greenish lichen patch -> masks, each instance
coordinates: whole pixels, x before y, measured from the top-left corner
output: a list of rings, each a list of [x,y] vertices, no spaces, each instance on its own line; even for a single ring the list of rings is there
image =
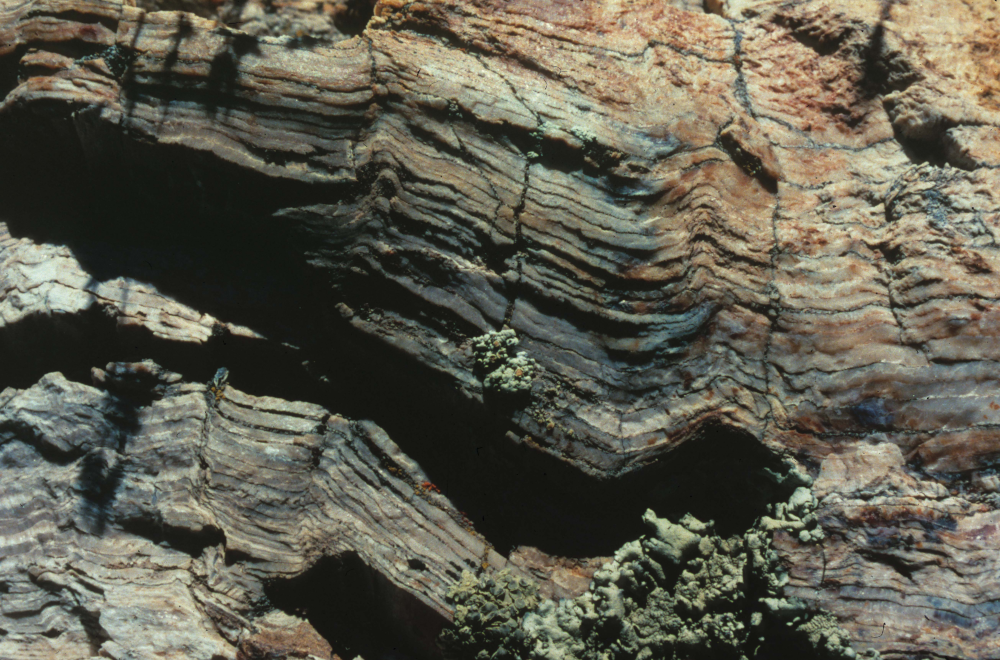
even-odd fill
[[[506,394],[523,394],[529,391],[537,369],[537,364],[522,351],[515,354],[514,349],[520,342],[513,329],[506,327],[498,332],[491,332],[473,339],[472,344],[476,361],[477,371],[482,375],[484,390]]]
[[[466,570],[459,583],[451,588],[447,595],[449,602],[455,605],[454,619],[451,626],[441,633],[440,643],[446,657],[458,659],[493,660],[512,660],[525,657],[526,649],[524,632],[519,625],[524,614],[536,608],[539,603],[537,585],[525,579],[513,577],[509,570],[503,570],[493,576],[484,575],[478,579]]]
[[[536,607],[522,594],[526,588],[504,571],[503,583],[465,575],[452,594],[456,603],[455,623],[443,635],[453,658],[484,660],[522,659],[527,660],[750,660],[754,658],[794,657],[821,660],[852,660],[858,656],[835,617],[783,594],[788,579],[770,542],[775,528],[822,538],[814,517],[815,500],[808,488],[799,487],[788,501],[775,506],[748,531],[724,538],[716,533],[714,525],[688,514],[675,523],[648,510],[643,518],[648,534],[619,548],[613,560],[596,572],[589,591],[576,599],[540,602]],[[878,653],[869,650],[868,657],[877,659]]]
[[[818,503],[816,498],[808,487],[799,486],[793,493],[787,503],[779,503],[771,507],[771,515],[762,517],[759,524],[765,530],[770,532],[779,529],[783,529],[797,536],[801,543],[817,542],[825,538],[825,534],[818,524],[818,518],[815,513]]]
[[[784,637],[783,645],[806,653],[805,657],[846,660],[856,657],[847,635],[830,615],[810,611],[802,601],[782,597],[787,578],[770,543],[770,531],[758,526],[741,535],[723,539],[714,533],[712,522],[704,523],[687,514],[678,524],[657,517],[649,510],[643,518],[651,534],[622,547],[611,562],[595,574],[591,590],[573,601],[547,602],[525,617],[523,624],[529,647],[527,658],[534,660],[638,660],[695,658],[744,660],[758,656],[757,650],[774,645],[774,637]]]

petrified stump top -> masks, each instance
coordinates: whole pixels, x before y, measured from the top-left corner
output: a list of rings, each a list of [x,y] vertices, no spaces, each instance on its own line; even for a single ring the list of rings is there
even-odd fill
[[[530,480],[561,470],[562,500],[531,509],[534,526],[556,509],[567,528],[596,500],[610,522],[617,495],[631,507],[680,483],[710,490],[719,474],[677,467],[685,451],[715,436],[741,437],[812,474],[825,540],[809,542],[780,530],[773,540],[789,569],[789,593],[827,608],[855,638],[896,656],[994,657],[997,628],[995,463],[1000,452],[1000,248],[1000,15],[993,0],[884,2],[834,0],[580,3],[548,0],[377,2],[369,18],[364,3],[133,3],[116,0],[32,0],[0,3],[0,139],[5,207],[0,212],[0,359],[10,366],[0,414],[3,471],[26,476],[6,490],[0,653],[125,654],[135,612],[159,612],[170,601],[199,634],[146,649],[209,658],[274,645],[280,630],[322,654],[313,630],[281,618],[246,636],[268,580],[292,578],[327,558],[364,564],[372,597],[410,622],[413,646],[434,654],[432,633],[451,613],[444,594],[463,566],[485,572],[507,564],[488,539],[489,523],[469,519],[454,503],[476,490],[476,507],[497,506],[511,547],[529,535],[511,512],[523,509]],[[541,577],[546,595],[575,595],[600,561],[554,558],[526,542],[511,555],[512,568]],[[257,372],[253,394],[207,381],[221,355]],[[86,387],[81,368],[144,358],[197,367],[184,378],[152,365],[109,368]],[[431,482],[446,463],[460,473],[444,494]],[[337,393],[319,405],[310,385]]]

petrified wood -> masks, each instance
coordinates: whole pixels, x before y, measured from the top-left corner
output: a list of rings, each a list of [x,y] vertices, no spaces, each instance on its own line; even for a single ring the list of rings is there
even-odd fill
[[[1000,183],[1000,19],[995,2],[679,2],[450,1],[354,3],[131,3],[109,0],[8,0],[0,6],[0,121],[4,204],[0,240],[0,339],[6,371],[2,432],[8,468],[25,475],[6,489],[2,652],[15,657],[127,653],[121,639],[145,636],[119,608],[163,609],[159,579],[177,585],[177,609],[205,634],[190,642],[155,634],[156,652],[229,657],[290,638],[319,650],[314,638],[260,603],[265,580],[291,580],[325,558],[358,558],[386,610],[406,610],[402,635],[415,653],[434,654],[433,636],[451,611],[445,595],[459,565],[489,572],[505,564],[542,580],[545,596],[576,596],[603,557],[640,533],[642,510],[696,514],[735,534],[790,493],[739,490],[781,457],[813,475],[823,540],[811,543],[779,530],[773,540],[790,573],[788,592],[833,614],[857,644],[892,657],[996,657],[999,616],[997,574],[998,338]],[[515,331],[531,390],[512,395],[487,386],[475,339],[506,326]],[[82,385],[91,367],[149,357],[184,377],[149,366],[147,376],[95,376],[96,390]],[[204,385],[219,366],[229,366],[236,389]],[[265,609],[276,622],[258,626],[259,647],[249,631]],[[156,449],[162,433],[175,434],[169,454]],[[209,585],[216,569],[227,574],[218,594]]]
[[[298,575],[322,557],[356,558],[375,573],[367,579],[407,583],[413,599],[427,601],[427,608],[400,598],[394,602],[401,629],[433,651],[433,634],[440,625],[427,615],[442,611],[445,588],[465,570],[506,563],[447,499],[424,486],[426,475],[372,422],[349,422],[315,405],[249,396],[229,386],[211,392],[208,386],[186,384],[150,362],[95,370],[94,379],[107,390],[69,382],[59,374],[47,375],[28,391],[4,390],[2,427],[11,439],[4,446],[4,552],[27,570],[6,575],[3,614],[8,622],[0,654],[12,657],[90,656],[107,640],[124,649],[173,657],[229,657],[244,631],[257,629],[243,617],[251,606],[266,598],[263,580]],[[76,620],[52,621],[52,612],[63,610],[60,616]],[[58,642],[50,641],[46,632],[59,631]],[[135,394],[153,400],[139,406]]]

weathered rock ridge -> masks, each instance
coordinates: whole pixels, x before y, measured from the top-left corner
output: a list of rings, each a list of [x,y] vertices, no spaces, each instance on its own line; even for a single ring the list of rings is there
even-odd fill
[[[314,605],[303,609],[312,624],[285,617],[305,580],[327,581],[401,623],[396,633],[409,653],[434,656],[436,632],[452,613],[445,595],[465,567],[485,574],[505,566],[541,581],[543,596],[578,597],[605,556],[641,534],[640,512],[714,519],[723,537],[743,532],[795,489],[777,474],[790,463],[816,478],[818,541],[785,524],[771,528],[792,596],[830,613],[857,644],[891,657],[996,658],[1000,620],[997,551],[1000,291],[1000,13],[995,2],[658,2],[265,2],[8,0],[0,4],[0,387],[3,497],[0,501],[0,657],[253,656],[272,643],[326,654]],[[84,386],[92,367],[149,359],[162,365],[107,367]],[[234,386],[205,384],[220,365],[230,368]],[[169,607],[183,624],[158,620]]]

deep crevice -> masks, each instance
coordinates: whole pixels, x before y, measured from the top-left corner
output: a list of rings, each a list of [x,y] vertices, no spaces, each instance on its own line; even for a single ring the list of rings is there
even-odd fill
[[[408,593],[397,588],[365,564],[354,552],[335,557],[324,557],[301,575],[294,578],[271,580],[264,589],[270,603],[288,613],[306,618],[321,636],[330,643],[335,654],[342,658],[389,658],[412,657],[427,659],[440,657],[434,641],[445,619]]]
[[[10,92],[16,88],[19,83],[18,74],[20,67],[20,62],[27,50],[27,44],[20,44],[4,57],[0,57],[0,99],[4,99]]]
[[[39,346],[62,343],[62,351],[50,357],[51,364],[21,363],[8,373],[20,387],[29,386],[47,370],[59,369],[72,379],[88,382],[90,367],[118,359],[135,361],[152,356],[166,368],[184,374],[189,381],[207,382],[219,365],[230,369],[230,384],[251,393],[315,402],[349,418],[374,420],[427,472],[428,476],[503,554],[520,545],[533,545],[551,554],[576,557],[609,555],[625,541],[641,533],[641,513],[651,505],[660,515],[690,511],[699,517],[716,519],[721,529],[747,527],[767,503],[783,497],[771,491],[759,468],[781,469],[772,455],[749,436],[724,427],[706,428],[670,454],[669,468],[647,468],[618,479],[603,480],[588,476],[559,458],[505,437],[509,422],[503,412],[484,409],[463,399],[446,377],[430,373],[389,352],[378,340],[342,329],[324,336],[340,349],[302,366],[303,352],[250,342],[242,347],[219,340],[206,346],[177,345],[144,337],[142,332],[116,333],[112,321],[99,312],[93,312],[91,329],[77,328],[54,341],[52,333],[31,332]],[[337,375],[327,383],[317,382],[310,371]],[[6,352],[4,357],[38,352],[34,350]],[[122,337],[135,338],[124,347]],[[440,416],[442,406],[453,413]],[[732,458],[720,462],[716,455]]]
[[[858,551],[861,556],[875,563],[881,564],[896,572],[908,581],[913,582],[913,575],[920,567],[910,563],[900,557],[890,554],[863,549]]]
[[[108,47],[101,43],[82,41],[83,40],[67,41],[51,41],[33,40],[31,43],[31,48],[43,52],[61,55],[74,60],[78,60],[81,58],[92,58],[97,54],[106,50]],[[23,62],[19,62],[22,70],[28,65]]]
[[[936,138],[928,139],[916,139],[905,135],[898,125],[893,124],[893,130],[895,138],[902,148],[904,155],[915,165],[928,164],[939,168],[949,164],[961,169],[969,169],[949,161],[946,144],[944,138],[946,127],[942,127]],[[891,108],[886,108],[891,118],[893,113]]]
[[[700,431],[695,438],[684,443],[672,452],[666,466],[658,470],[656,487],[647,495],[650,506],[660,516],[679,517],[688,512],[701,520],[714,520],[718,533],[723,537],[743,533],[751,527],[758,517],[767,514],[768,505],[787,500],[796,486],[781,481],[787,469],[778,457],[747,433],[728,426],[713,424]]]
[[[244,551],[226,548],[224,559],[226,567],[231,567],[236,564],[245,564],[252,563],[255,561],[252,555]]]
[[[207,525],[198,531],[166,525],[162,520],[152,520],[144,516],[124,519],[120,517],[116,521],[121,527],[123,531],[145,538],[156,544],[167,544],[170,548],[183,552],[194,559],[199,558],[206,548],[224,546],[225,542],[225,533],[220,529],[211,525]],[[228,563],[230,553],[226,553],[226,558]]]
[[[75,10],[51,11],[46,5],[40,8],[30,10],[25,16],[26,19],[35,18],[37,17],[56,20],[85,25],[99,24],[106,28],[113,33],[117,31],[118,25],[118,20],[109,16],[105,16],[95,13],[84,12]]]
[[[97,656],[103,643],[109,640],[110,636],[100,623],[99,618],[99,613],[88,610],[84,605],[76,605],[70,612],[77,616],[86,634],[92,655]]]
[[[364,31],[374,14],[375,0],[347,0],[338,4],[339,10],[334,17],[334,25],[342,34],[353,36],[359,35]]]

